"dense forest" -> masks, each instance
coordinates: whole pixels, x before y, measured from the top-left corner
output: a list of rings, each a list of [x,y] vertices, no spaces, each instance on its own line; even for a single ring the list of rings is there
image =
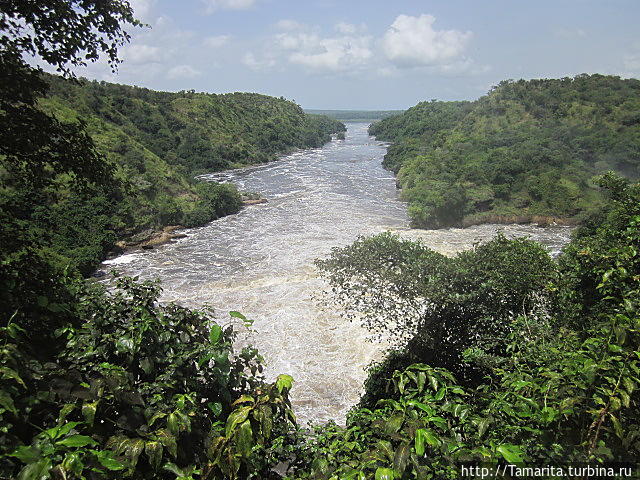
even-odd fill
[[[121,188],[122,165],[106,161],[87,129],[95,120],[45,97],[48,86],[38,69],[25,63],[25,56],[36,53],[69,77],[69,67],[105,55],[112,65],[118,63],[117,48],[129,38],[122,28],[139,24],[127,2],[6,2],[0,8],[0,89],[0,159],[2,163],[0,273],[0,478],[24,480],[172,479],[187,480],[239,479],[392,480],[461,478],[463,466],[500,467],[504,477],[529,477],[522,467],[596,467],[616,470],[574,471],[573,478],[636,476],[640,454],[640,186],[611,172],[593,180],[603,200],[556,261],[536,242],[501,237],[450,258],[387,233],[358,240],[316,263],[347,311],[356,313],[366,327],[394,344],[383,360],[371,367],[363,396],[342,427],[331,423],[310,429],[298,427],[288,396],[295,379],[282,374],[267,383],[263,375],[264,360],[253,347],[236,348],[234,326],[215,323],[208,310],[197,311],[158,302],[161,285],[118,276],[112,289],[83,278],[55,244],[64,226],[77,239],[103,233],[109,191],[115,186],[121,202],[133,187]],[[443,121],[453,123],[466,104],[442,110]],[[251,326],[252,321],[239,312],[231,311],[235,324]],[[175,163],[161,163],[182,178]],[[61,119],[63,109],[74,121]]]
[[[344,130],[343,124],[327,117],[304,114],[299,106],[289,101],[252,93],[212,94],[189,92],[172,93],[81,79],[74,82],[58,76],[45,75],[49,93],[38,100],[39,107],[62,123],[82,125],[105,163],[114,166],[114,183],[95,185],[83,193],[68,187],[61,177],[45,204],[28,217],[33,229],[48,229],[52,237],[51,250],[63,261],[87,274],[119,238],[145,238],[152,230],[169,225],[198,226],[225,215],[237,212],[241,207],[240,195],[233,186],[193,180],[195,175],[267,162],[296,148],[318,147],[330,140],[332,134]],[[17,187],[12,198],[24,195]]]
[[[306,109],[305,112],[310,114],[326,116],[344,122],[370,122],[382,119],[402,113],[402,111],[396,110],[320,110]]]
[[[573,221],[585,218],[601,204],[602,199],[592,179],[596,175],[612,170],[632,179],[640,177],[640,81],[596,74],[553,80],[503,81],[485,96],[474,102],[422,102],[401,115],[387,118],[371,126],[370,133],[380,139],[394,142],[385,158],[385,166],[397,173],[403,197],[409,202],[409,213],[415,225],[433,228],[505,219],[527,221],[546,216]]]

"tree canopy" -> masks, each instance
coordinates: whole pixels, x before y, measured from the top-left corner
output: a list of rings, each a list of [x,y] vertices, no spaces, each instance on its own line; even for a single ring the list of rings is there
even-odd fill
[[[602,201],[592,177],[612,170],[634,180],[640,175],[640,126],[637,113],[640,103],[640,80],[594,74],[558,79],[503,81],[485,96],[473,102],[422,102],[401,115],[388,118],[372,125],[369,131],[380,139],[394,142],[385,158],[384,165],[397,173],[402,195],[409,203],[409,213],[415,225],[432,228],[500,220],[531,221],[544,216],[569,221],[581,220],[597,209]]]

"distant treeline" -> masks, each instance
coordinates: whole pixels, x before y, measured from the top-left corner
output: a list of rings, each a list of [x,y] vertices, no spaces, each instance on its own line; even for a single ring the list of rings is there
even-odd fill
[[[399,115],[403,111],[399,110],[379,111],[381,110],[371,111],[347,110],[320,110],[306,109],[305,112],[309,114],[322,115],[344,122],[348,121],[363,122],[380,120],[395,115]]]
[[[503,81],[485,96],[474,102],[422,102],[401,115],[385,119],[371,126],[370,133],[380,139],[394,142],[384,160],[384,165],[397,173],[403,197],[409,202],[409,212],[415,225],[426,227],[442,227],[467,224],[507,216],[530,218],[537,216],[555,216],[573,220],[583,218],[601,204],[601,196],[592,179],[596,175],[612,170],[632,179],[638,178],[640,161],[640,80],[598,75],[580,75],[575,78]]]

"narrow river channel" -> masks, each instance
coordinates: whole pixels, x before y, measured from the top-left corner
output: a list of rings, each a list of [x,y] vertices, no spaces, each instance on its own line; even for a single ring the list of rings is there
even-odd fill
[[[568,239],[570,230],[562,227],[502,226],[486,225],[464,229],[429,231],[410,231],[404,204],[399,201],[393,175],[381,167],[386,145],[368,136],[366,123],[348,124],[347,140],[335,140],[323,148],[295,153],[267,165],[209,176],[212,180],[232,182],[241,190],[257,192],[268,199],[268,203],[249,207],[239,213],[186,232],[188,237],[149,251],[128,254],[106,262],[103,269],[116,268],[123,273],[146,279],[160,278],[164,289],[163,299],[194,308],[206,304],[213,307],[220,322],[229,323],[229,310],[240,311],[255,321],[251,331],[244,330],[239,341],[257,346],[267,362],[267,375],[270,379],[281,373],[291,374],[296,382],[291,395],[300,422],[322,422],[332,419],[342,424],[346,412],[358,400],[366,374],[364,368],[382,352],[384,346],[368,341],[366,330],[342,318],[340,312],[320,302],[325,285],[316,273],[312,260],[328,255],[332,247],[349,245],[358,236],[393,230],[406,237],[419,239],[436,250],[450,254],[492,237],[499,229],[511,236],[528,236],[541,242],[556,253]]]

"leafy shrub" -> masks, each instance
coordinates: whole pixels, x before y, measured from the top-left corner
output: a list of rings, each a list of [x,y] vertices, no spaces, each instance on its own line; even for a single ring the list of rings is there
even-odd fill
[[[292,381],[289,376],[280,376],[274,384],[266,384],[262,378],[262,359],[254,348],[245,347],[238,354],[233,351],[234,332],[232,326],[222,327],[209,320],[204,312],[193,311],[174,305],[158,305],[159,286],[152,282],[138,283],[124,276],[117,281],[117,290],[108,294],[96,286],[75,284],[74,322],[49,334],[62,347],[48,356],[33,348],[26,330],[13,321],[0,330],[4,344],[1,354],[0,411],[3,433],[0,447],[4,456],[0,468],[1,474],[13,478],[111,478],[122,477],[147,478],[175,478],[175,471],[199,471],[205,479],[221,475],[233,479],[267,472],[278,461],[277,454],[263,454],[266,449],[289,431],[295,421],[287,397]],[[263,455],[254,456],[253,449],[262,449]]]

